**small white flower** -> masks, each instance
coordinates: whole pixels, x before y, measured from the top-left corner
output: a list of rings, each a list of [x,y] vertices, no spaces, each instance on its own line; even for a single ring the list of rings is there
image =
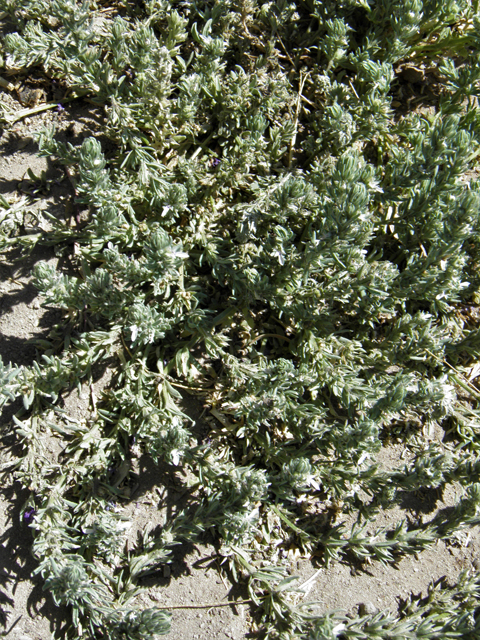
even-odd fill
[[[346,625],[342,623],[340,624],[339,624],[332,629],[332,633],[336,636],[338,636],[346,627]]]
[[[5,66],[8,67],[15,67],[15,61],[12,55],[8,53],[5,59]]]
[[[190,255],[186,252],[182,251],[180,246],[176,245],[170,249],[168,253],[170,258],[175,259],[187,259]]]

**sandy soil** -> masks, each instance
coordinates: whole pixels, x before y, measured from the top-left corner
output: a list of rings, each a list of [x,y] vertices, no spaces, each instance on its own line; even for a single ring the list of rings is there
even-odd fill
[[[462,569],[473,569],[480,557],[480,533],[477,527],[454,540],[440,543],[415,557],[405,558],[395,566],[384,567],[378,563],[360,567],[344,562],[319,570],[314,558],[300,557],[292,559],[291,571],[302,583],[315,575],[304,601],[316,601],[318,613],[339,609],[356,615],[362,602],[368,611],[388,609],[393,613],[410,593],[425,595],[430,582],[445,576],[452,585]],[[18,407],[9,407],[0,416],[0,634],[14,640],[46,640],[56,633],[61,637],[62,629],[68,620],[68,612],[55,607],[49,596],[43,592],[41,579],[33,575],[36,565],[30,551],[32,532],[19,516],[29,494],[16,482],[13,466],[20,451],[10,417]],[[144,584],[148,588],[141,598],[145,606],[171,606],[173,614],[171,640],[199,639],[240,640],[251,632],[255,611],[250,605],[227,605],[229,600],[249,598],[246,591],[233,586],[208,540],[204,546],[185,546],[176,549],[171,566],[160,576],[150,576]],[[62,112],[50,111],[21,121],[0,131],[0,193],[10,198],[32,193],[33,186],[27,174],[29,167],[37,176],[43,172],[49,188],[32,196],[32,207],[46,208],[56,215],[62,215],[70,196],[70,188],[63,172],[50,161],[36,157],[32,133],[46,123],[55,122],[64,140],[79,141],[85,136],[99,133],[100,112],[87,105],[73,103]],[[5,363],[28,365],[36,358],[36,349],[28,340],[45,336],[60,319],[57,311],[43,308],[31,281],[32,266],[39,260],[58,261],[54,250],[42,248],[26,256],[15,250],[0,256],[0,353]],[[124,501],[121,507],[132,522],[131,536],[149,523],[160,524],[168,511],[179,509],[188,498],[182,478],[154,465],[151,460],[142,458],[136,461],[139,484],[130,501]],[[424,495],[406,495],[402,505],[386,512],[379,519],[378,525],[392,525],[404,518],[430,520],[441,509],[449,508],[458,498],[460,489],[451,486],[441,501],[434,491]],[[72,392],[64,404],[72,417],[83,418],[90,412],[90,396],[82,397]],[[399,464],[404,447],[394,445],[382,453],[382,462],[387,468]],[[185,400],[185,407],[201,428],[203,419],[201,402],[192,398]],[[15,97],[4,92],[3,100],[14,108],[20,108]],[[97,391],[108,382],[108,376],[97,379]]]

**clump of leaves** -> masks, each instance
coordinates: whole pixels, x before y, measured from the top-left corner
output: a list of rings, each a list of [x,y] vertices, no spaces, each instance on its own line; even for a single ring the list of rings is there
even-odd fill
[[[466,311],[479,301],[479,185],[471,176],[480,151],[478,97],[480,73],[479,6],[466,0],[385,0],[241,2],[160,2],[97,4],[70,0],[0,0],[0,6],[17,26],[2,40],[7,68],[38,69],[104,109],[103,133],[114,143],[109,155],[93,135],[77,145],[60,142],[53,126],[38,132],[40,154],[63,164],[74,185],[76,203],[89,212],[78,224],[24,216],[28,203],[1,202],[0,246],[56,243],[68,254],[75,247],[73,275],[40,263],[33,278],[46,303],[64,311],[66,319],[33,367],[0,366],[1,404],[23,397],[24,409],[15,416],[16,431],[26,447],[17,475],[32,492],[35,556],[55,601],[72,607],[72,633],[146,639],[169,630],[169,616],[162,611],[128,609],[140,577],[168,560],[171,547],[183,539],[194,541],[207,529],[216,535],[235,575],[247,577],[251,598],[263,612],[264,631],[271,637],[334,638],[477,636],[478,578],[464,575],[454,589],[437,583],[426,602],[413,602],[395,617],[381,615],[353,620],[315,614],[295,604],[295,581],[287,576],[279,549],[292,545],[331,562],[347,555],[390,563],[479,522],[478,393],[465,375],[480,354],[479,323]],[[123,553],[118,522],[104,515],[108,499],[121,493],[109,470],[126,476],[133,448],[189,472],[197,489],[196,502],[156,534],[147,532],[135,552]],[[455,481],[466,490],[450,518],[367,533],[378,511],[396,504],[397,489],[444,488]],[[92,420],[74,423],[58,409],[62,393],[90,381],[93,367],[113,361],[115,375]],[[221,422],[201,441],[180,407],[177,384],[199,394]],[[391,437],[403,441],[415,455],[405,467],[382,472],[374,458]],[[43,437],[60,432],[68,444],[61,467],[38,455]],[[349,529],[327,514],[334,507],[357,517]],[[449,443],[428,438],[435,427],[449,430]]]

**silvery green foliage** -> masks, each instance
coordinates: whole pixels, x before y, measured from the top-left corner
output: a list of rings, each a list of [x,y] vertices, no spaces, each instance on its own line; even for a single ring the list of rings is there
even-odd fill
[[[387,613],[361,616],[354,620],[340,614],[334,614],[326,616],[313,623],[311,629],[300,637],[310,640],[328,640],[338,638],[368,640],[373,637],[385,639],[402,638],[415,640],[419,637],[462,637],[474,640],[479,631],[479,622],[472,610],[478,603],[479,578],[462,571],[456,586],[448,587],[443,579],[430,583],[426,597],[410,595],[401,607],[401,614],[398,618]]]
[[[169,631],[168,613],[129,608],[140,578],[167,563],[173,545],[198,539],[206,529],[218,538],[232,571],[247,573],[251,597],[261,610],[268,637],[337,638],[476,636],[477,578],[464,575],[455,589],[434,584],[429,602],[411,601],[397,617],[379,615],[357,619],[313,615],[292,604],[296,581],[281,566],[265,567],[279,550],[296,546],[329,562],[350,557],[393,563],[479,522],[478,393],[464,376],[480,353],[480,332],[471,310],[479,300],[479,184],[473,177],[480,146],[478,4],[463,0],[350,0],[173,2],[168,0],[118,4],[107,15],[93,3],[66,0],[0,0],[14,25],[2,42],[8,69],[40,69],[79,97],[85,96],[103,109],[103,140],[92,135],[77,145],[59,142],[54,126],[37,133],[41,156],[54,157],[70,176],[83,217],[72,226],[64,220],[33,218],[27,200],[0,203],[0,247],[54,244],[73,259],[69,274],[46,263],[36,264],[33,279],[46,304],[64,311],[65,322],[39,345],[40,359],[28,368],[0,364],[1,405],[21,396],[24,408],[14,419],[25,449],[17,475],[32,492],[34,549],[42,574],[57,603],[71,606],[75,633],[146,639]],[[136,548],[125,554],[118,519],[107,510],[109,499],[128,500],[116,478],[128,477],[134,451],[187,472],[196,489],[195,500],[159,531],[146,531]],[[457,481],[465,491],[448,518],[441,513],[426,525],[401,522],[391,529],[375,528],[375,514],[396,504],[404,492],[444,488]],[[113,367],[114,378],[89,421],[75,422],[61,411],[62,393],[89,385],[94,367]],[[179,387],[202,393],[205,405],[222,421],[203,435],[181,409]],[[413,453],[408,463],[383,471],[375,462],[376,453],[389,441],[402,441]],[[42,438],[53,432],[66,439],[61,467],[40,456]],[[403,67],[414,66],[420,78],[411,107]],[[358,516],[351,527],[335,521],[340,510]],[[450,442],[437,442],[428,435],[437,429],[449,431]]]
[[[170,625],[171,614],[165,610],[151,609],[146,609],[140,612],[132,610],[128,611],[117,611],[108,619],[109,633],[109,638],[115,639],[138,640],[148,640],[154,636],[169,634],[171,623]]]
[[[56,603],[58,604],[71,605],[73,612],[73,623],[78,627],[80,616],[82,616],[89,610],[94,610],[99,607],[106,595],[105,589],[103,589],[91,579],[85,566],[85,562],[83,558],[72,554],[65,563],[59,566],[52,559],[51,564],[52,570],[46,579],[45,585],[51,592]]]
[[[82,540],[82,547],[103,558],[108,562],[115,563],[124,542],[124,534],[130,523],[123,522],[109,510],[102,514],[94,521],[83,527],[83,533],[86,534]]]
[[[15,399],[18,388],[17,378],[18,378],[20,371],[11,366],[10,364],[5,366],[0,356],[0,389],[1,393],[0,400],[0,407]]]

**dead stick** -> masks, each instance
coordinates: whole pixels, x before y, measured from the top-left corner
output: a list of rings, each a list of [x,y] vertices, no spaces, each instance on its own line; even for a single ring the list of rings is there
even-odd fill
[[[293,149],[296,141],[298,125],[298,121],[299,117],[302,94],[305,82],[310,72],[308,72],[304,75],[301,73],[299,89],[296,108],[294,127],[294,133],[289,145],[288,164],[288,169],[291,166]]]
[[[15,85],[2,77],[0,77],[0,87],[4,88],[10,91],[14,91],[15,89]]]
[[[48,110],[58,107],[59,102],[50,102],[28,109],[24,109],[12,114],[4,114],[3,117],[10,125],[22,119],[39,113]]]
[[[161,609],[206,609],[223,607],[234,606],[241,604],[250,604],[254,602],[251,598],[247,600],[235,601],[224,603],[207,604],[199,605],[178,605],[159,607]]]

